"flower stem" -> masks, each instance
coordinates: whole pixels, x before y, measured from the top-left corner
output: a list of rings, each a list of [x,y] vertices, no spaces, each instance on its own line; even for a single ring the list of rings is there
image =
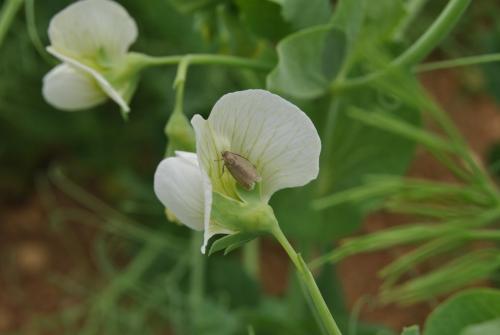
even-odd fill
[[[25,0],[25,8],[26,26],[28,34],[33,45],[38,54],[43,58],[46,63],[53,66],[57,65],[58,62],[48,54],[42,42],[39,34],[37,30],[35,12],[35,5],[34,0]]]
[[[474,65],[489,63],[494,62],[500,62],[500,53],[493,53],[495,54],[490,54],[474,56],[448,60],[435,62],[424,63],[419,65],[415,68],[416,72],[424,72],[456,67],[460,67]]]
[[[184,100],[184,93],[187,73],[190,63],[190,57],[186,56],[181,59],[178,65],[177,73],[173,85],[175,92],[175,102],[174,109],[169,118],[165,126],[165,134],[168,140],[168,144],[165,153],[165,157],[173,156],[176,150],[193,151],[195,150],[195,137],[191,126],[184,112],[183,102]]]
[[[411,66],[420,62],[437,46],[456,24],[463,13],[472,0],[450,0],[442,12],[427,31],[411,46],[385,68],[361,77],[351,79],[341,82],[334,82],[331,89],[334,91],[357,88],[365,85],[375,80],[397,68]]]
[[[308,293],[316,310],[316,312],[322,324],[322,326],[328,335],[341,335],[341,332],[336,323],[316,283],[312,274],[300,254],[296,253],[292,246],[280,228],[277,225],[272,231],[273,236],[274,236],[286,252],[294,265],[298,274],[299,279]]]
[[[144,65],[145,66],[150,66],[173,65],[180,63],[184,58],[189,58],[189,63],[195,65],[199,64],[212,65],[222,65],[239,67],[266,71],[272,70],[273,64],[267,63],[252,59],[237,56],[213,54],[195,54],[179,55],[156,57],[147,55],[139,54]]]

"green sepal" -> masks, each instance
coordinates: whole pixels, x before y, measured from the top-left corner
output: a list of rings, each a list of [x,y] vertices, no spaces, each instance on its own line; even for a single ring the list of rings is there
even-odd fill
[[[261,201],[239,201],[217,192],[213,192],[213,198],[211,219],[215,221],[220,226],[229,230],[239,232],[268,232],[278,224],[271,206]],[[255,199],[252,195],[252,190],[243,196],[246,200]]]
[[[209,250],[209,255],[221,250],[226,254],[240,247],[246,243],[260,236],[271,232],[278,224],[273,211],[272,207],[260,200],[260,185],[257,184],[253,190],[249,191],[238,188],[238,195],[241,201],[226,196],[217,192],[213,192],[213,198],[211,218],[218,226],[229,230],[236,233],[219,239],[212,244]]]
[[[208,254],[209,256],[216,252],[223,250],[225,255],[234,250],[238,248],[248,242],[263,234],[258,232],[254,233],[246,232],[244,233],[239,233],[226,236],[219,239],[214,242],[211,246]]]

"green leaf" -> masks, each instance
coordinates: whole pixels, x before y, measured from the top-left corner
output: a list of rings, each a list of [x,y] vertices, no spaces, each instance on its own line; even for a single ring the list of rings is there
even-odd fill
[[[190,13],[199,10],[204,9],[207,7],[214,6],[218,3],[224,1],[222,0],[170,0],[170,1],[175,8],[177,10],[182,13]]]
[[[328,89],[332,81],[339,71],[344,58],[346,39],[345,34],[340,30],[330,25],[322,25],[302,30],[294,34],[288,36],[278,44],[277,49],[279,60],[277,65],[267,77],[267,87],[271,90],[298,98],[307,99],[312,99],[323,95]]]
[[[401,335],[419,335],[420,333],[419,326],[417,325],[416,325],[409,327],[405,327],[402,332]]]
[[[500,334],[500,318],[484,322],[479,324],[466,327],[465,330],[460,333],[460,335],[496,335]]]
[[[347,36],[349,43],[353,43],[356,39],[362,27],[363,21],[365,14],[365,0],[340,0],[338,4],[335,9],[334,15],[332,19],[332,24],[345,32]]]
[[[281,6],[268,0],[235,0],[240,10],[242,20],[249,29],[258,36],[268,39],[272,41],[277,41],[291,32],[291,25],[285,21],[281,14]]]
[[[231,251],[240,246],[252,240],[260,235],[256,233],[238,233],[236,234],[228,235],[221,238],[215,241],[211,246],[209,252],[209,256],[218,251],[225,249]]]
[[[282,14],[285,19],[292,24],[295,29],[302,29],[308,27],[327,23],[331,15],[332,9],[329,0],[285,0],[282,5]]]
[[[447,300],[436,308],[427,319],[425,325],[425,335],[455,335],[459,334],[470,326],[479,324],[500,318],[500,291],[493,289],[473,289],[457,294]]]
[[[377,40],[380,42],[384,42],[390,39],[399,25],[406,15],[405,0],[378,0],[376,1],[367,1],[365,9],[366,15],[366,24],[363,33],[366,33],[373,41]]]
[[[382,110],[393,118],[410,125],[420,125],[420,114],[418,110],[399,101],[393,104],[386,104],[378,91],[366,89],[363,93],[358,92],[353,96],[347,96],[343,100],[338,98],[333,101],[329,113],[329,119],[324,122],[325,132],[323,136],[325,145],[323,149],[320,176],[321,184],[320,195],[330,195],[363,184],[368,176],[377,174],[392,175],[402,175],[406,170],[413,157],[415,143],[396,134],[370,126],[349,116],[347,111],[355,107],[365,110],[367,114],[376,115],[377,111]],[[373,206],[373,199],[354,204],[349,203],[337,205],[322,212],[325,219],[323,235],[326,238],[338,238],[348,235],[358,228],[364,216]]]

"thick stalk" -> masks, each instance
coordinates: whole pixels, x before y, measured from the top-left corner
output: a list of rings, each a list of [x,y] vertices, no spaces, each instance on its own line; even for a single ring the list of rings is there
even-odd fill
[[[420,65],[416,66],[415,71],[418,72],[425,72],[437,70],[442,69],[460,67],[482,64],[496,62],[500,62],[500,53],[496,53],[494,54],[488,54],[461,58],[442,61],[425,63]]]
[[[300,281],[307,292],[311,301],[322,324],[322,327],[328,335],[341,335],[341,332],[336,323],[315,281],[313,276],[300,254],[297,254],[279,227],[278,225],[273,229],[272,233],[277,240],[281,245],[288,255],[295,267]]]
[[[208,54],[196,54],[178,55],[158,57],[140,54],[137,54],[144,66],[150,66],[173,65],[180,63],[184,58],[189,58],[189,64],[198,65],[202,64],[207,65],[219,65],[232,66],[257,70],[267,71],[272,70],[273,64],[247,58],[228,55]]]

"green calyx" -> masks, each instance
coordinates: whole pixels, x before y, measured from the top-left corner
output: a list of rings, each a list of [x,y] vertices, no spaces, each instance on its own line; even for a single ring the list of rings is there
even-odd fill
[[[256,186],[256,190],[248,192],[238,189],[240,195],[244,194],[239,201],[217,192],[213,192],[213,198],[211,218],[221,227],[240,233],[270,233],[278,224],[277,220],[274,214],[272,207],[253,195],[260,192]]]
[[[116,60],[112,62],[106,58],[99,57],[98,65],[97,67],[102,74],[123,98],[128,104],[136,90],[139,79],[139,73],[145,66],[141,55],[136,53],[129,53],[119,60]]]

